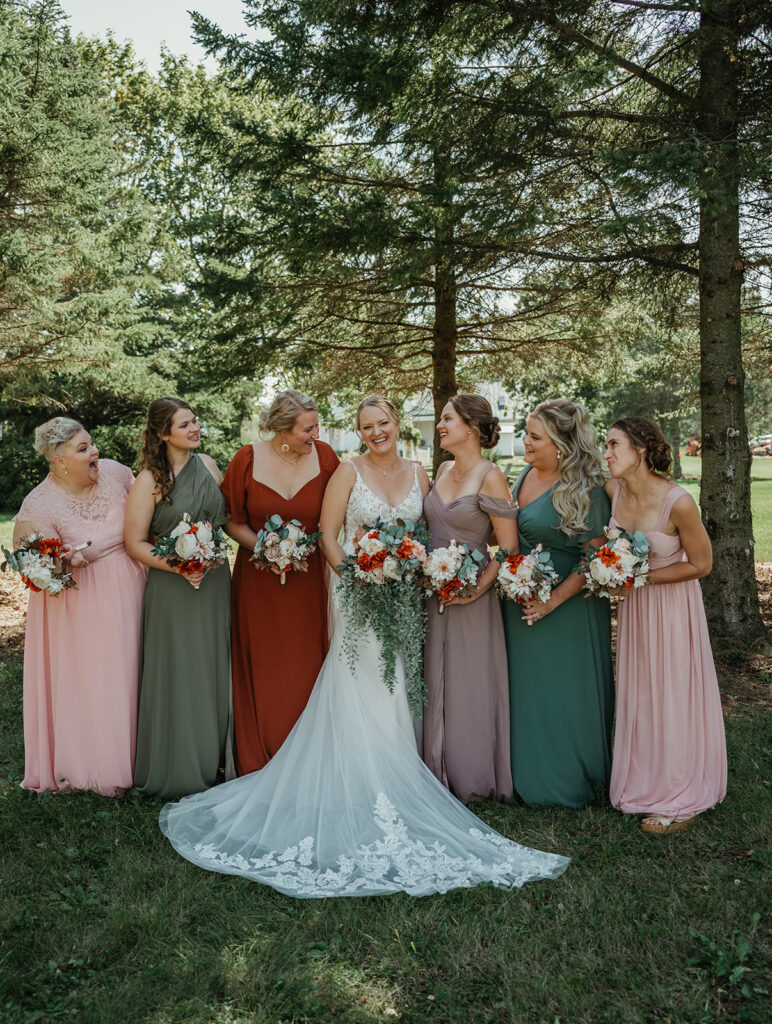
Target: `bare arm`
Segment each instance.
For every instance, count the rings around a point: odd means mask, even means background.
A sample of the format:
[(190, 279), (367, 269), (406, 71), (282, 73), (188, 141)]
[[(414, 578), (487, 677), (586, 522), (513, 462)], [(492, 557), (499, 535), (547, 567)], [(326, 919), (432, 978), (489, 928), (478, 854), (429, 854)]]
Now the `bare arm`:
[(688, 561), (675, 563), (661, 568), (650, 570), (648, 577), (649, 584), (663, 584), (703, 578), (710, 573), (712, 566), (712, 551), (709, 537), (702, 523), (697, 505), (690, 495), (686, 494), (677, 499), (671, 511), (670, 520), (677, 529)]
[(253, 553), (257, 540), (257, 534), (248, 523), (238, 523), (228, 518), (224, 526), (224, 531), (241, 546)]
[[(149, 540), (150, 528), (155, 508), (155, 484), (151, 472), (144, 470), (138, 476), (129, 494), (126, 505), (124, 540), (127, 553), (137, 561), (151, 568), (178, 573), (178, 569), (169, 565), (165, 560), (152, 555), (152, 545)], [(195, 587), (199, 586), (204, 573), (194, 573), (183, 576)]]
[(320, 547), (325, 558), (334, 571), (346, 556), (338, 540), (339, 534), (344, 521), (346, 507), (356, 479), (356, 471), (349, 462), (342, 462), (330, 478), (325, 491), (321, 511), (319, 527), (322, 533)]

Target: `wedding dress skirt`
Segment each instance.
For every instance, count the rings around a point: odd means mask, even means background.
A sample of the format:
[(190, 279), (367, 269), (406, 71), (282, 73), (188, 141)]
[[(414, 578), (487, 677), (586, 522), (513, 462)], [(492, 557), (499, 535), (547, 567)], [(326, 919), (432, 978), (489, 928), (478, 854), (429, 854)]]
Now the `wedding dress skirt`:
[(418, 896), (489, 882), (502, 887), (517, 887), (530, 880), (559, 877), (569, 863), (566, 858), (523, 847), (492, 830), (455, 799), (425, 766), (418, 755), (403, 680), (391, 695), (380, 678), (379, 651), (374, 636), (361, 639), (356, 675), (348, 667), (339, 628), (306, 708), (282, 747), (263, 769), (162, 808), (160, 826), (178, 853), (201, 868), (248, 877), (294, 897), (362, 896), (403, 891)]

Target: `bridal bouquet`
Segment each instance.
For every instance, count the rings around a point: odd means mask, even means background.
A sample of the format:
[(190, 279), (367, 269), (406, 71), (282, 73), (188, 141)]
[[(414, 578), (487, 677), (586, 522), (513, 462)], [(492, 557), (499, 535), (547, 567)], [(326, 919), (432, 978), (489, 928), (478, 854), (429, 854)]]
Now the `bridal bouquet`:
[(356, 670), (359, 640), (368, 628), (372, 629), (378, 642), (383, 680), (391, 693), (394, 689), (398, 656), (403, 658), (408, 701), (419, 716), (425, 702), (422, 666), (426, 616), (419, 584), (420, 570), (427, 557), (426, 551), (429, 535), (424, 524), (400, 519), (391, 524), (380, 519), (354, 541), (354, 553), (347, 556), (337, 568), (340, 578), (337, 588), (347, 620), (347, 629), (343, 645), (352, 672)]
[(252, 560), (258, 568), (268, 570), (280, 576), (280, 582), (284, 586), (287, 572), (307, 572), (309, 567), (308, 558), (316, 549), (321, 532), (306, 533), (297, 519), (284, 520), (277, 514), (273, 514), (266, 520), (265, 527), (258, 532)]
[(33, 592), (45, 591), (53, 596), (57, 595), (63, 590), (77, 587), (72, 574), (65, 570), (60, 554), (64, 542), (56, 538), (43, 538), (42, 534), (32, 534), (23, 540), (17, 549), (10, 551), (3, 546), (2, 550), (5, 560), (0, 567), (1, 571), (13, 571), (20, 574), (22, 582)]
[(607, 539), (607, 543), (597, 549), (590, 546), (588, 555), (580, 564), (578, 571), (584, 574), (586, 581), (586, 596), (593, 594), (600, 597), (610, 598), (610, 589), (619, 587), (627, 589), (639, 588), (646, 584), (649, 568), (648, 557), (650, 542), (643, 531), (632, 532), (619, 528), (607, 527), (603, 528)]
[(185, 576), (195, 572), (206, 571), (225, 562), (228, 552), (227, 538), (220, 527), (207, 521), (192, 522), (189, 513), (184, 513), (180, 522), (167, 537), (157, 538), (152, 554), (163, 559)]
[(481, 552), (471, 549), (465, 544), (457, 544), (456, 540), (451, 540), (449, 546), (434, 549), (426, 559), (423, 565), (423, 584), (426, 589), (437, 595), (439, 602), (439, 613), (443, 612), (445, 604), (454, 598), (471, 596), (475, 589), (484, 558)]
[(513, 600), (519, 604), (526, 604), (536, 599), (544, 603), (549, 599), (552, 589), (561, 579), (554, 568), (549, 551), (543, 549), (542, 544), (538, 544), (527, 554), (512, 554), (501, 548), (496, 554), (496, 559), (501, 565), (497, 575), (496, 588), (502, 598)]

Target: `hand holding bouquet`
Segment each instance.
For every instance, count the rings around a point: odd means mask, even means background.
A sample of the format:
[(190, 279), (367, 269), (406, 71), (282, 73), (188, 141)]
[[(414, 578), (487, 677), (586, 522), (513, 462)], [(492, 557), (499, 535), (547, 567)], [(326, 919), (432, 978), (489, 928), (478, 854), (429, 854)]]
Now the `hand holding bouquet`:
[(542, 544), (538, 544), (527, 554), (511, 554), (502, 548), (497, 552), (496, 559), (501, 565), (497, 575), (496, 588), (501, 597), (524, 605), (536, 600), (546, 603), (549, 599), (552, 590), (561, 580), (554, 567), (549, 550), (544, 550)]
[(321, 532), (306, 533), (297, 520), (283, 520), (277, 513), (266, 519), (265, 527), (258, 532), (252, 560), (258, 568), (268, 570), (280, 576), (280, 582), (284, 586), (287, 572), (307, 572), (309, 567), (308, 558), (316, 549), (318, 540), (321, 536)]
[(3, 547), (2, 551), (6, 559), (0, 567), (1, 571), (14, 571), (20, 575), (23, 583), (34, 592), (45, 592), (55, 596), (63, 590), (77, 587), (75, 581), (70, 573), (65, 570), (63, 560), (67, 554), (87, 546), (90, 542), (75, 549), (70, 548), (57, 538), (43, 538), (42, 534), (33, 534), (23, 540), (18, 548), (12, 551)]
[(347, 622), (343, 644), (352, 671), (356, 670), (358, 642), (368, 628), (372, 629), (378, 641), (383, 680), (390, 692), (394, 690), (398, 660), (403, 662), (408, 702), (419, 717), (425, 702), (422, 668), (423, 644), (426, 627), (426, 615), (420, 586), (421, 568), (427, 558), (426, 547), (430, 538), (424, 524), (400, 519), (391, 524), (379, 519), (374, 526), (363, 530), (354, 540), (354, 553), (347, 556), (337, 568), (340, 578), (337, 589)]
[(610, 591), (615, 588), (634, 589), (646, 585), (649, 568), (648, 557), (650, 542), (643, 531), (632, 532), (618, 528), (607, 527), (603, 528), (608, 542), (598, 549), (591, 547), (588, 555), (580, 564), (578, 571), (584, 574), (586, 581), (586, 596), (593, 595), (610, 598)]
[[(158, 539), (152, 550), (152, 554), (163, 559), (181, 574), (187, 577), (193, 577), (225, 562), (228, 552), (227, 538), (220, 527), (207, 521), (192, 522), (189, 513), (184, 513), (180, 522), (168, 536)], [(191, 581), (196, 590), (201, 584)]]
[(484, 558), (479, 551), (470, 549), (466, 544), (457, 544), (456, 540), (451, 540), (449, 546), (434, 549), (426, 559), (423, 565), (423, 585), (438, 597), (440, 614), (444, 609), (444, 605), (456, 598), (469, 597), (474, 593)]

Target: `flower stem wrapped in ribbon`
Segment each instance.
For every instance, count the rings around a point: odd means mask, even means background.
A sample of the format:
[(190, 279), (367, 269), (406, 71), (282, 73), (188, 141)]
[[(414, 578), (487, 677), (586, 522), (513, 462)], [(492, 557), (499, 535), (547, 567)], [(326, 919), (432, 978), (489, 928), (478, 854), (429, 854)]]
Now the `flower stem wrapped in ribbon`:
[[(62, 590), (76, 588), (76, 583), (70, 572), (66, 571), (60, 553), (64, 543), (59, 538), (45, 538), (40, 534), (33, 534), (23, 539), (19, 547), (10, 552), (5, 546), (1, 549), (6, 560), (0, 565), (0, 570), (16, 572), (20, 575), (23, 583), (34, 592), (46, 592), (56, 597)], [(90, 541), (79, 547), (89, 546)]]
[(204, 572), (225, 562), (228, 554), (228, 544), (226, 536), (219, 525), (206, 521), (192, 522), (190, 513), (184, 513), (180, 522), (168, 536), (157, 539), (152, 554), (163, 559), (183, 575), (190, 575), (195, 572)]
[(423, 585), (430, 593), (434, 593), (438, 596), (440, 614), (444, 611), (444, 604), (456, 598), (464, 598), (472, 595), (475, 590), (484, 559), (483, 553), (471, 549), (465, 544), (458, 544), (455, 540), (451, 540), (448, 546), (435, 548), (429, 555), (423, 565)]
[(610, 590), (614, 588), (635, 589), (646, 585), (649, 568), (648, 556), (651, 544), (643, 531), (632, 532), (619, 528), (606, 527), (603, 529), (608, 541), (598, 549), (588, 544), (589, 551), (587, 556), (581, 561), (577, 571), (584, 574), (586, 582), (586, 596), (595, 595), (600, 597), (611, 598)]
[(321, 532), (306, 533), (298, 520), (284, 520), (277, 514), (273, 514), (266, 520), (265, 527), (258, 532), (252, 558), (257, 568), (268, 570), (280, 576), (280, 583), (284, 586), (287, 572), (307, 572), (309, 567), (308, 558), (316, 549)]
[(501, 548), (496, 554), (496, 559), (500, 564), (496, 582), (496, 589), (502, 598), (513, 600), (519, 604), (527, 604), (536, 599), (544, 603), (549, 600), (552, 590), (561, 580), (554, 567), (549, 550), (544, 550), (542, 544), (538, 544), (527, 554), (512, 554)]
[(423, 679), (423, 645), (426, 628), (426, 615), (419, 581), (421, 568), (427, 556), (426, 547), (430, 538), (424, 524), (400, 519), (391, 524), (380, 519), (354, 542), (354, 553), (347, 556), (337, 569), (340, 576), (337, 589), (347, 621), (343, 644), (352, 672), (356, 669), (359, 641), (367, 628), (372, 628), (378, 642), (384, 683), (391, 693), (394, 689), (398, 658), (403, 660), (407, 693), (409, 704), (420, 717), (425, 701), (425, 691)]

